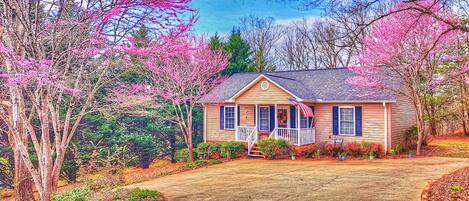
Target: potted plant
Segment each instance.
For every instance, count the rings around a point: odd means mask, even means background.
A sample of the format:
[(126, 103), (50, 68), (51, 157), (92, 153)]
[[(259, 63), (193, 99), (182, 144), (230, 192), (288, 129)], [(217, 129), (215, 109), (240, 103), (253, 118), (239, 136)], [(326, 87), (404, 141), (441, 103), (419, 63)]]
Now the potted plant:
[(408, 154), (409, 158), (413, 158), (415, 155), (416, 151), (412, 149), (410, 150), (409, 151), (409, 156)]
[(395, 148), (396, 154), (396, 155), (400, 157), (402, 152), (403, 152), (403, 150), (402, 145), (401, 147), (398, 143)]
[(374, 151), (370, 151), (368, 154), (370, 160), (372, 160), (376, 158), (376, 152)]
[(343, 151), (340, 155), (341, 156), (341, 160), (344, 161), (346, 160), (347, 156), (347, 152)]
[(292, 150), (289, 154), (292, 160), (295, 160), (296, 158), (296, 153), (293, 151)]
[(397, 159), (397, 154), (396, 150), (392, 149), (391, 149), (390, 153), (393, 159)]
[(320, 150), (316, 150), (314, 153), (315, 157), (316, 160), (320, 160), (321, 153)]

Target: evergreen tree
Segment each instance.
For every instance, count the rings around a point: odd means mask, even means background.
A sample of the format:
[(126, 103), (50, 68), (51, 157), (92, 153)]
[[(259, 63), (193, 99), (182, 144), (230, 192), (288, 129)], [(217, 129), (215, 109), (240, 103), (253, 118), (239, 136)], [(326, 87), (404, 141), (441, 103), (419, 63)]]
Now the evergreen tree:
[(231, 75), (235, 73), (244, 72), (251, 72), (255, 71), (255, 69), (252, 61), (250, 58), (252, 52), (251, 52), (249, 44), (242, 38), (239, 30), (233, 29), (228, 41), (223, 46), (223, 51), (230, 54), (231, 56), (228, 67), (223, 71), (223, 75)]
[(223, 44), (220, 39), (220, 38), (217, 33), (215, 35), (210, 38), (210, 42), (209, 45), (211, 50), (217, 50), (222, 49), (220, 48), (224, 45)]

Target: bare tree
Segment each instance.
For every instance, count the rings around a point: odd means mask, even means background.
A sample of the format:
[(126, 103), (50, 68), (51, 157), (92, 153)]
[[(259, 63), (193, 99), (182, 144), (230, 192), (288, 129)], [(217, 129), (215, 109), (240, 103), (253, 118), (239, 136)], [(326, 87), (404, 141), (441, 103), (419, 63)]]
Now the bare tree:
[(319, 68), (319, 61), (317, 49), (317, 44), (315, 38), (311, 35), (307, 20), (303, 19), (302, 21), (295, 22), (292, 26), (288, 27), (288, 32), (284, 36), (280, 43), (276, 52), (280, 60), (280, 64), (285, 68), (291, 70), (304, 70), (314, 68)]
[(267, 71), (271, 71), (275, 70), (275, 66), (276, 58), (272, 55), (274, 52), (274, 48), (278, 41), (281, 39), (285, 32), (283, 27), (279, 25), (275, 24), (275, 19), (270, 17), (264, 18), (260, 18), (252, 15), (241, 19), (241, 29), (243, 38), (249, 43), (253, 51), (255, 68), (259, 72)]

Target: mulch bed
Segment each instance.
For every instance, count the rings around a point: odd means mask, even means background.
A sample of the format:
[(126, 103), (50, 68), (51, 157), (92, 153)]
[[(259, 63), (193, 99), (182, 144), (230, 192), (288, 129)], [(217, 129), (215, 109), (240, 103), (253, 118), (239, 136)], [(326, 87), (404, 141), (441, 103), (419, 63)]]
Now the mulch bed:
[[(469, 200), (469, 167), (465, 167), (467, 168), (460, 169), (452, 173), (446, 175), (430, 184), (428, 191), (424, 192), (423, 197), (427, 197), (428, 200), (433, 201), (464, 201)], [(452, 190), (452, 187), (458, 185), (462, 187), (460, 191)]]

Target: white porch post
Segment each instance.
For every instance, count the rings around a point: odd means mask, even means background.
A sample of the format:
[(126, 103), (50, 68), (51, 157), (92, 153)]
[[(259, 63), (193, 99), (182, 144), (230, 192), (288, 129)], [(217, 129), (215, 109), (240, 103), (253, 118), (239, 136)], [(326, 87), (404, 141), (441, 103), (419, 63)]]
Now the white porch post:
[(238, 125), (239, 127), (238, 122), (238, 104), (235, 104), (235, 119), (234, 117), (235, 121), (234, 123), (235, 127), (235, 140), (238, 141), (239, 139), (238, 134), (239, 136), (238, 129)]
[(255, 116), (255, 121), (256, 119), (255, 123), (255, 127), (258, 127), (256, 128), (259, 132), (259, 115), (260, 117), (259, 112), (258, 104), (255, 104), (255, 111), (256, 109)]
[(298, 142), (298, 146), (300, 146), (300, 135), (301, 123), (300, 108), (301, 107), (297, 106), (297, 114), (298, 112), (297, 117), (298, 117), (297, 120), (297, 126), (298, 130), (297, 132)]

